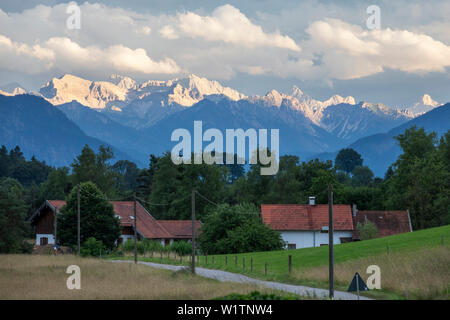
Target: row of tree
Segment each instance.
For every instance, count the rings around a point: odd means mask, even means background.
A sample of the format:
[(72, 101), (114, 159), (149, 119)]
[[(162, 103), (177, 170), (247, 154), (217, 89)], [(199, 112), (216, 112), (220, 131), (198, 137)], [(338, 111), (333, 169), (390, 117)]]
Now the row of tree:
[[(132, 162), (124, 160), (112, 162), (114, 156), (109, 148), (100, 147), (97, 153), (86, 145), (70, 167), (52, 168), (33, 158), (29, 161), (25, 160), (18, 147), (8, 152), (4, 146), (0, 152), (0, 186), (15, 184), (15, 191), (2, 192), (0, 201), (8, 203), (0, 207), (5, 211), (0, 218), (0, 231), (7, 230), (16, 225), (6, 212), (15, 212), (14, 217), (23, 222), (46, 199), (62, 199), (73, 200), (73, 188), (80, 183), (91, 182), (100, 194), (104, 199), (131, 200), (134, 191), (143, 205), (158, 219), (189, 219), (191, 210), (190, 196), (193, 187), (202, 195), (196, 203), (196, 216), (204, 223), (205, 239), (200, 242), (206, 251), (221, 252), (227, 247), (239, 252), (238, 243), (246, 243), (250, 249), (252, 243), (258, 243), (251, 235), (254, 229), (260, 234), (267, 234), (268, 248), (277, 247), (274, 235), (264, 228), (258, 215), (253, 216), (236, 213), (243, 211), (259, 213), (260, 203), (306, 203), (309, 196), (316, 196), (316, 203), (327, 203), (327, 184), (333, 184), (335, 203), (356, 204), (361, 209), (384, 210), (402, 210), (409, 209), (414, 229), (426, 228), (450, 223), (450, 130), (438, 140), (436, 133), (428, 133), (423, 129), (412, 127), (396, 138), (403, 151), (395, 163), (391, 165), (384, 178), (376, 178), (358, 153), (351, 149), (344, 149), (339, 152), (334, 162), (317, 160), (301, 161), (297, 156), (287, 155), (280, 157), (278, 174), (271, 176), (260, 176), (260, 165), (200, 165), (173, 164), (169, 152), (160, 156), (151, 155), (148, 168), (140, 169)], [(215, 225), (227, 217), (232, 217), (235, 212), (237, 220), (224, 227)], [(30, 236), (30, 229), (18, 224), (22, 236)], [(0, 232), (0, 238), (4, 236), (4, 232)], [(103, 240), (110, 244), (111, 240)]]

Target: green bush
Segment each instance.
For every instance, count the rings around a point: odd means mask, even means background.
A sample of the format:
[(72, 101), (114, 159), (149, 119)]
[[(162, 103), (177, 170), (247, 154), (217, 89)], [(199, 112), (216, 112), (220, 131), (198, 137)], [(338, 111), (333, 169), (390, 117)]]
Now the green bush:
[(145, 248), (147, 252), (150, 251), (161, 251), (163, 247), (159, 241), (154, 240), (144, 239), (143, 242)]
[(106, 252), (106, 248), (103, 244), (101, 240), (97, 240), (93, 237), (89, 237), (84, 243), (80, 249), (80, 252), (81, 256), (98, 256), (102, 253), (105, 254)]
[(186, 241), (175, 241), (169, 246), (169, 250), (173, 252), (175, 252), (179, 255), (187, 255), (191, 253), (192, 251), (192, 244)]
[[(167, 249), (162, 247), (161, 243), (160, 242), (155, 240), (144, 239), (141, 241), (137, 241), (137, 250), (138, 254), (144, 254), (145, 250), (146, 252), (155, 251), (166, 251)], [(134, 239), (129, 239), (124, 243), (122, 244), (121, 249), (125, 252), (134, 252)]]
[(357, 229), (360, 235), (361, 240), (366, 240), (376, 238), (378, 235), (378, 229), (374, 223), (368, 220), (366, 220), (364, 224), (362, 224), (358, 222), (357, 225)]

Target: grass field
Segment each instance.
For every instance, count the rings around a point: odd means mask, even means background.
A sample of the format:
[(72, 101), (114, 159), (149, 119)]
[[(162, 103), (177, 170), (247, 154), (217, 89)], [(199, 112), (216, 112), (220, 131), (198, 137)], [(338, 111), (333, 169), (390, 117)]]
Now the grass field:
[[(7, 299), (210, 299), (227, 295), (233, 293), (247, 294), (255, 290), (269, 294), (274, 293), (280, 295), (280, 293), (273, 290), (259, 288), (253, 285), (230, 283), (222, 283), (217, 281), (191, 275), (187, 272), (175, 272), (126, 263), (115, 263), (89, 258), (81, 258), (71, 255), (58, 256), (46, 255), (0, 255), (0, 300)], [(81, 290), (68, 290), (66, 284), (67, 279), (70, 275), (66, 273), (66, 268), (70, 265), (78, 265), (81, 270)]]
[[(336, 283), (336, 289), (346, 290), (355, 272), (359, 272), (363, 279), (367, 280), (366, 268), (373, 263), (381, 267), (381, 284), (382, 290), (373, 290), (367, 294), (375, 298), (392, 299), (449, 299), (450, 275), (450, 226), (435, 228), (370, 240), (335, 245)], [(259, 278), (291, 283), (327, 288), (328, 284), (328, 246), (323, 247), (229, 255), (200, 256), (198, 265), (210, 268), (215, 268), (233, 272), (242, 273)], [(155, 258), (140, 257), (141, 260), (160, 262), (159, 256), (155, 254)], [(288, 255), (292, 255), (292, 274), (288, 273)], [(175, 261), (165, 258), (161, 262), (180, 264), (179, 260)], [(265, 276), (265, 266), (266, 262), (268, 267)], [(253, 267), (250, 271), (251, 260)], [(237, 266), (235, 263), (237, 257)]]

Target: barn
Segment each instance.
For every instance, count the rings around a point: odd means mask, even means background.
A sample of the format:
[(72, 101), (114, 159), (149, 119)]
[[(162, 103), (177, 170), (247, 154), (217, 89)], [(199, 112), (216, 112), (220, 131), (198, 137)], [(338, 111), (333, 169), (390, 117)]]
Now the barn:
[(362, 240), (357, 227), (358, 223), (363, 224), (368, 221), (374, 223), (377, 228), (378, 232), (378, 237), (383, 237), (401, 233), (412, 232), (412, 228), (410, 216), (408, 210), (392, 210), (388, 211), (374, 210), (357, 210), (355, 205), (354, 207), (353, 214), (354, 226), (353, 237), (353, 241), (357, 241)]
[[(312, 247), (318, 247), (329, 243), (328, 227), (329, 221), (329, 206), (326, 204), (315, 204), (310, 204), (265, 204), (261, 205), (261, 215), (263, 222), (273, 230), (279, 231), (287, 249), (294, 249)], [(352, 213), (350, 205), (343, 205), (337, 204), (333, 205), (334, 225), (333, 240), (335, 244), (352, 241), (353, 227)]]
[[(138, 202), (136, 202), (136, 227), (138, 238), (143, 239), (143, 238), (160, 241), (162, 245), (168, 245), (175, 241), (184, 240), (188, 240), (192, 238), (192, 220), (157, 220)], [(46, 200), (36, 212), (31, 216), (30, 220), (36, 234), (36, 245), (55, 244), (58, 229), (55, 217), (66, 203), (64, 200)], [(134, 201), (110, 201), (114, 208), (114, 212), (120, 221), (122, 229), (120, 238), (118, 240), (118, 245), (130, 239), (134, 239)], [(199, 234), (201, 223), (197, 220), (195, 223), (196, 235)]]

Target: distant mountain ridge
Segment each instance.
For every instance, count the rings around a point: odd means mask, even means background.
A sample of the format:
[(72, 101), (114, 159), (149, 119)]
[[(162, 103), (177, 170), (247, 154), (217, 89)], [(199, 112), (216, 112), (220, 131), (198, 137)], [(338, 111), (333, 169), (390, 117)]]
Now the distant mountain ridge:
[(100, 145), (111, 146), (117, 159), (135, 159), (129, 155), (124, 153), (115, 147), (98, 139), (87, 136), (78, 126), (67, 118), (62, 111), (57, 109), (48, 102), (40, 97), (31, 95), (25, 95), (9, 96), (0, 95), (0, 121), (2, 125), (0, 128), (0, 145), (4, 145), (10, 149), (18, 145), (26, 157), (29, 158), (34, 155), (37, 159), (46, 161), (47, 164), (57, 166), (67, 166), (71, 164), (76, 155), (79, 155), (84, 145), (87, 144), (96, 151)]
[[(304, 158), (321, 153), (328, 153), (357, 142), (362, 138), (376, 134), (383, 134), (424, 114), (424, 110), (435, 110), (439, 104), (428, 95), (421, 97), (418, 103), (402, 110), (389, 107), (380, 103), (358, 102), (351, 96), (344, 97), (335, 95), (323, 101), (314, 99), (295, 86), (289, 94), (272, 90), (263, 96), (246, 96), (233, 89), (225, 87), (218, 82), (191, 75), (186, 78), (163, 81), (151, 80), (140, 83), (126, 76), (113, 75), (106, 81), (91, 81), (67, 74), (59, 78), (54, 78), (44, 85), (39, 92), (29, 93), (45, 99), (62, 112), (87, 135), (116, 147), (118, 151), (131, 155), (141, 163), (147, 163), (149, 153), (158, 154), (171, 149), (175, 143), (170, 141), (171, 132), (179, 127), (191, 130), (195, 120), (203, 120), (205, 128), (231, 129), (266, 128), (280, 129), (280, 147), (282, 154), (291, 153)], [(13, 96), (24, 93), (19, 84), (13, 84), (8, 87), (11, 92), (3, 95)]]
[[(450, 103), (437, 107), (426, 113), (420, 116), (398, 126), (386, 132), (368, 136), (360, 139), (348, 146), (361, 154), (364, 161), (364, 165), (368, 165), (374, 172), (377, 176), (383, 176), (390, 165), (395, 162), (397, 158), (401, 153), (401, 149), (397, 141), (394, 137), (402, 133), (407, 129), (413, 126), (422, 127), (428, 132), (434, 131), (440, 136), (450, 129)], [(321, 160), (334, 160), (338, 152), (332, 152), (318, 155)]]

